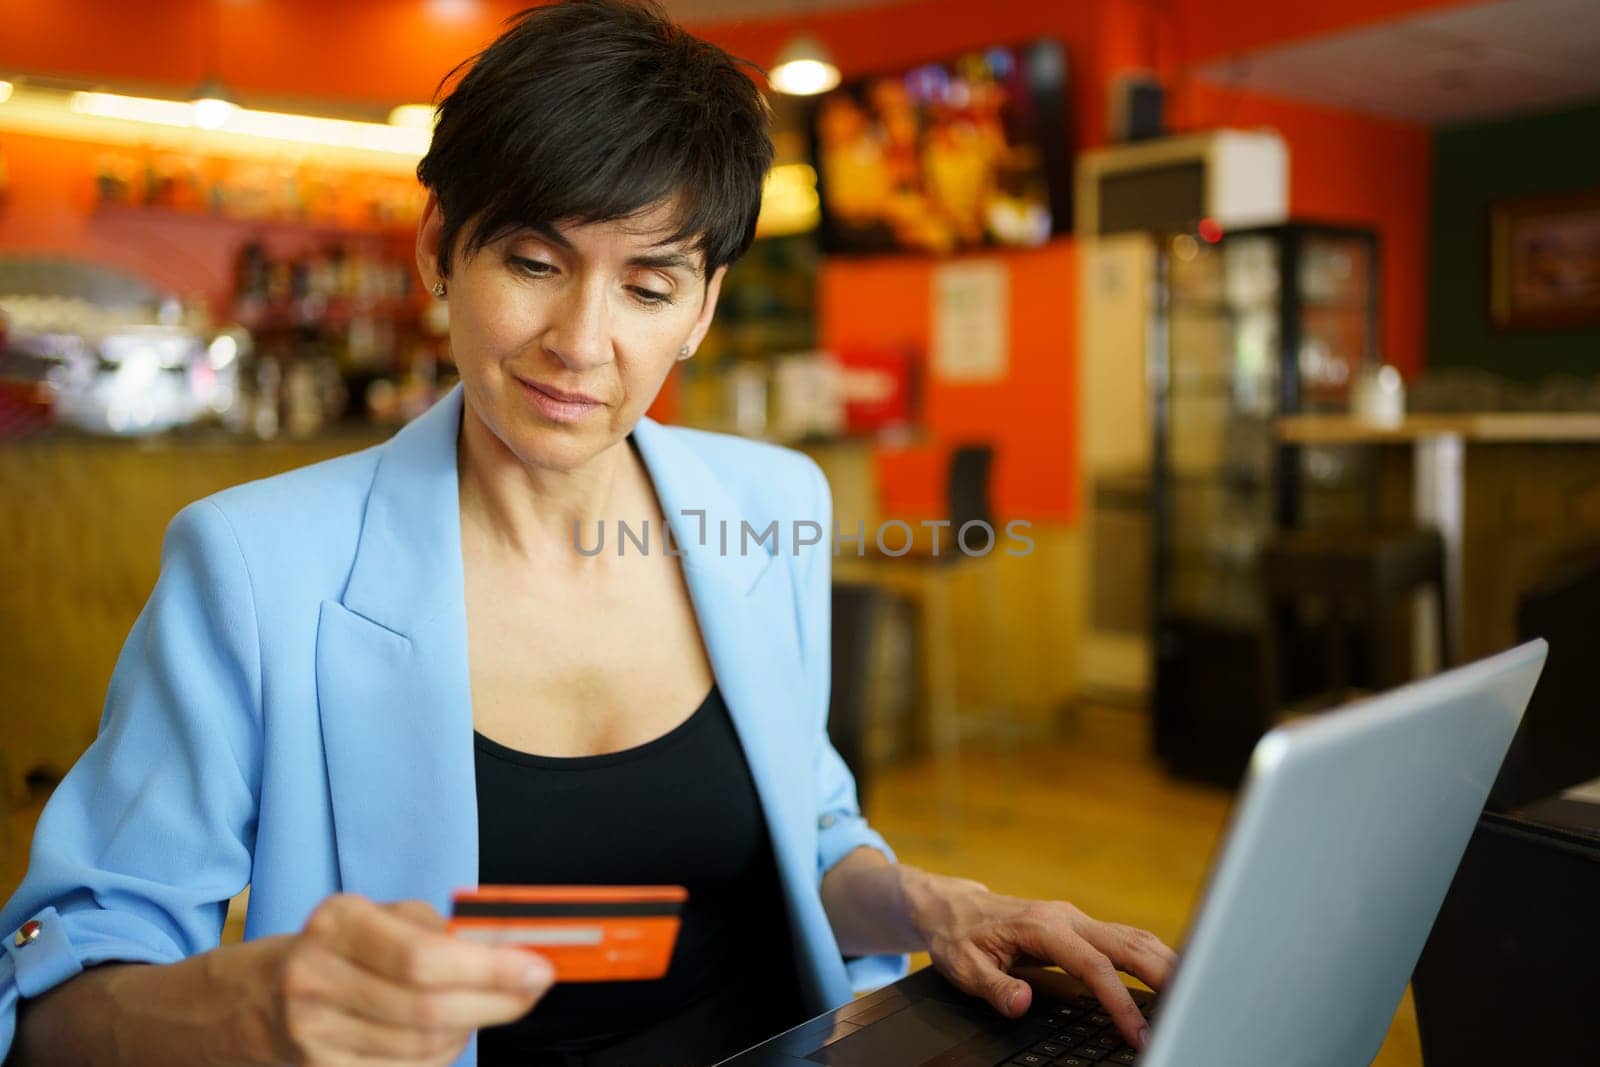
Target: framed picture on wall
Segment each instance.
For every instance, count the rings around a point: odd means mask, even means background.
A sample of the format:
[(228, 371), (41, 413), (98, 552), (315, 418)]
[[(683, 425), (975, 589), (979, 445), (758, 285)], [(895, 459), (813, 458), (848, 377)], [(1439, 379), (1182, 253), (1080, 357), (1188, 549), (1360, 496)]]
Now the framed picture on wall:
[(1541, 328), (1600, 324), (1600, 188), (1575, 194), (1510, 200), (1495, 204), (1491, 213), (1491, 307), (1495, 325), (1504, 328)]

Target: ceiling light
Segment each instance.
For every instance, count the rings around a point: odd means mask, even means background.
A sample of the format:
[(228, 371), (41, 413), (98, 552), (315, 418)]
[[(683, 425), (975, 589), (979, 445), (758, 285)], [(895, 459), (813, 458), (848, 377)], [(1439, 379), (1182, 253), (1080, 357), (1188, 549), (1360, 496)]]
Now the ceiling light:
[(405, 104), (396, 107), (389, 113), (388, 122), (392, 126), (416, 129), (432, 130), (435, 119), (435, 108), (428, 104)]
[(193, 126), (207, 130), (217, 130), (223, 127), (235, 108), (232, 95), (217, 78), (207, 77), (191, 95), (190, 102)]
[(779, 54), (769, 77), (772, 88), (779, 92), (791, 95), (813, 95), (822, 93), (834, 88), (840, 83), (841, 77), (839, 70), (820, 41), (810, 34), (803, 34), (791, 40)]
[(3, 103), (11, 97), (13, 89), (13, 85), (10, 81), (0, 80), (0, 103)]
[[(432, 131), (339, 119), (247, 109), (214, 99), (185, 102), (93, 92), (73, 93), (69, 108), (78, 114), (179, 127), (193, 127), (246, 136), (339, 148), (351, 148), (421, 157), (427, 150)], [(204, 126), (202, 120), (218, 122), (215, 126)], [(208, 105), (222, 103), (220, 110)]]

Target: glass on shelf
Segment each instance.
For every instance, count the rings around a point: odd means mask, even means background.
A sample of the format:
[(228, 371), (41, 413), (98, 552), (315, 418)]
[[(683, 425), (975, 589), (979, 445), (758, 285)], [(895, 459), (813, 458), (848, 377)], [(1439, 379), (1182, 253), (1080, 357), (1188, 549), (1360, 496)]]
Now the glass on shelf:
[(1276, 317), (1269, 309), (1250, 310), (1237, 320), (1233, 329), (1234, 400), (1240, 410), (1256, 415), (1270, 415), (1276, 406), (1279, 353), (1278, 325)]
[(1304, 243), (1300, 261), (1298, 282), (1302, 300), (1308, 305), (1322, 304), (1359, 306), (1367, 299), (1368, 247), (1364, 241), (1332, 236), (1308, 237)]
[(1264, 235), (1236, 237), (1223, 245), (1223, 288), (1227, 302), (1233, 306), (1243, 308), (1271, 307), (1278, 300), (1281, 287), (1278, 243), (1272, 238)]

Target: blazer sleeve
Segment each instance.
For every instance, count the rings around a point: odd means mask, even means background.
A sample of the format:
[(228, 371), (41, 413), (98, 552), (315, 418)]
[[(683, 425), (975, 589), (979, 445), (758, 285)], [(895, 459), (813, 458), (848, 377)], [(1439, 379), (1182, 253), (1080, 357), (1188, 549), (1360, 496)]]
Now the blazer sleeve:
[[(808, 706), (814, 711), (817, 742), (815, 772), (818, 839), (817, 883), (830, 869), (856, 848), (864, 845), (879, 850), (894, 862), (895, 852), (861, 815), (854, 778), (829, 738), (827, 729), (831, 686), (831, 577), (833, 521), (831, 493), (825, 476), (815, 462), (805, 458), (813, 484), (813, 513), (822, 527), (822, 542), (807, 549), (810, 556), (803, 569), (804, 617), (802, 624)], [(874, 989), (904, 976), (909, 970), (909, 956), (901, 954), (846, 958), (846, 968), (855, 992)]]
[[(168, 963), (218, 946), (228, 900), (249, 882), (259, 790), (261, 665), (254, 603), (245, 561), (227, 518), (215, 504), (204, 499), (181, 510), (166, 530), (159, 579), (117, 659), (96, 738), (51, 795), (36, 826), (26, 876), (0, 913), (0, 1061), (14, 1042), (18, 998), (36, 996), (99, 962)], [(19, 929), (32, 921), (34, 937), (19, 944)]]

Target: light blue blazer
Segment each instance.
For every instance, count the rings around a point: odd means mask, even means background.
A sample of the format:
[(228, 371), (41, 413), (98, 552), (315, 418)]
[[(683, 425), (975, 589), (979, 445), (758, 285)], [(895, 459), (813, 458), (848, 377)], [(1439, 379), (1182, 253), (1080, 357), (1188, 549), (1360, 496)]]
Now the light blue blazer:
[[(48, 800), (36, 829), (26, 878), (0, 914), (0, 1059), (12, 1044), (18, 996), (35, 996), (102, 960), (169, 962), (217, 947), (228, 899), (250, 885), (246, 938), (298, 931), (320, 900), (341, 890), (385, 901), (417, 897), (446, 912), (452, 890), (478, 883), (476, 795), (457, 487), (456, 444), (463, 399), (459, 387), (384, 444), (318, 465), (230, 489), (184, 508), (167, 529), (159, 581), (128, 638), (113, 675), (97, 738)], [(821, 875), (857, 845), (891, 850), (860, 816), (852, 777), (826, 737), (830, 668), (831, 499), (820, 469), (800, 453), (733, 437), (661, 425), (644, 417), (633, 435), (675, 535), (702, 636), (744, 750), (772, 839), (804, 995), (819, 1012), (906, 973), (904, 955), (843, 960), (818, 895)], [(794, 521), (820, 523), (822, 543), (795, 551)], [(740, 539), (742, 521), (760, 534), (776, 519), (779, 539)], [(40, 922), (33, 940), (16, 941), (30, 919)], [(475, 1043), (457, 1062), (475, 1063)]]

